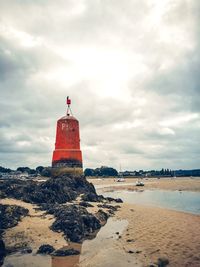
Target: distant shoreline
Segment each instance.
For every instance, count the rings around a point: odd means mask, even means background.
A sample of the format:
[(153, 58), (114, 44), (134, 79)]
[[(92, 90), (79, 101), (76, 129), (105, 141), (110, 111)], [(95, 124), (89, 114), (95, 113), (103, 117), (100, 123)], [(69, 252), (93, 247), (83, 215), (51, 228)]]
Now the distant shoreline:
[(97, 188), (101, 186), (105, 190), (115, 190), (119, 189), (124, 190), (138, 190), (157, 189), (170, 190), (189, 191), (196, 192), (200, 192), (200, 177), (197, 177), (193, 179), (186, 177), (183, 177), (179, 178), (165, 178), (161, 179), (151, 178), (144, 178), (142, 181), (144, 182), (145, 186), (141, 187), (136, 186), (135, 184), (138, 179), (136, 178), (125, 178), (125, 182), (115, 182), (113, 178), (96, 179), (92, 178), (87, 178), (88, 181), (94, 184)]

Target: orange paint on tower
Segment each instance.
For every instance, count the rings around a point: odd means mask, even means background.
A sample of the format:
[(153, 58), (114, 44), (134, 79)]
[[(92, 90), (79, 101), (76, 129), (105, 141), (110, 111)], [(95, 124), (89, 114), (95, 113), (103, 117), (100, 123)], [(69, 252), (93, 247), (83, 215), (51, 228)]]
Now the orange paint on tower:
[(68, 107), (66, 116), (63, 117), (57, 121), (57, 127), (56, 136), (55, 149), (53, 153), (52, 166), (53, 167), (75, 168), (81, 168), (82, 170), (82, 153), (80, 149), (80, 143), (79, 124), (78, 120), (73, 116), (72, 116), (70, 108), (71, 101), (68, 97), (67, 99), (67, 103)]

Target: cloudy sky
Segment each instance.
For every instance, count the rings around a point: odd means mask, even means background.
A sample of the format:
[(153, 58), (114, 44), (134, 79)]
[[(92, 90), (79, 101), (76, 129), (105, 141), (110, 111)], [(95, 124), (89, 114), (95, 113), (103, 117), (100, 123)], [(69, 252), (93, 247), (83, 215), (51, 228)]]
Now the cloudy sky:
[(0, 147), (0, 165), (12, 168), (23, 166), (35, 167), (39, 165), (51, 165), (52, 152), (54, 148), (56, 120), (66, 113), (65, 99), (68, 94), (72, 99), (72, 111), (79, 121), (81, 129), (81, 145), (85, 167), (98, 167), (102, 165), (112, 166), (118, 169), (121, 163), (121, 170), (173, 168), (200, 168), (200, 26), (200, 0), (194, 0), (39, 0), (35, 1), (31, 0), (1, 0), (0, 5)]

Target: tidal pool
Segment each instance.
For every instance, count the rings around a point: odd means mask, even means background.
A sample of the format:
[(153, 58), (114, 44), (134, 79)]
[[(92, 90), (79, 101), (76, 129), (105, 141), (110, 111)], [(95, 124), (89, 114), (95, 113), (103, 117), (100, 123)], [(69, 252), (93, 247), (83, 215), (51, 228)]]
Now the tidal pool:
[(150, 190), (132, 191), (128, 191), (122, 190), (103, 192), (99, 190), (98, 191), (99, 194), (103, 194), (106, 197), (120, 198), (126, 203), (134, 204), (151, 205), (180, 211), (187, 212), (195, 214), (200, 214), (200, 193), (198, 192), (180, 191), (158, 190)]

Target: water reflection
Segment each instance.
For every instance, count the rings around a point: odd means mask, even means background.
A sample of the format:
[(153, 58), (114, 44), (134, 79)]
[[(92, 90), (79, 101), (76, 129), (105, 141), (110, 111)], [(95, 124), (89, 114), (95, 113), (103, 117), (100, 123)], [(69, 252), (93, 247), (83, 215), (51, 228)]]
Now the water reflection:
[[(76, 243), (72, 243), (65, 248), (69, 249), (72, 248), (79, 251), (80, 253), (79, 255), (67, 256), (53, 256), (36, 254), (35, 251), (30, 254), (25, 254), (17, 253), (7, 256), (5, 259), (3, 267), (75, 267), (88, 265), (95, 266), (90, 264), (90, 263), (91, 259), (98, 258), (98, 265), (103, 267), (112, 266), (111, 258), (110, 255), (114, 255), (114, 257), (118, 263), (123, 264), (127, 259), (128, 256), (122, 251), (118, 251), (113, 245), (113, 241), (120, 236), (129, 223), (125, 220), (116, 220), (112, 218), (109, 218), (105, 226), (101, 228), (94, 239), (90, 240), (85, 240), (82, 244)], [(132, 263), (126, 263), (126, 267), (132, 266)]]
[(82, 244), (75, 243), (66, 248), (68, 249), (72, 248), (80, 252), (80, 254), (79, 255), (65, 256), (59, 257), (61, 256), (52, 256), (51, 263), (51, 267), (74, 267), (79, 266), (80, 257), (82, 246)]
[[(75, 267), (79, 266), (80, 257), (80, 253), (79, 255), (67, 256), (58, 256), (42, 255), (34, 253), (28, 254), (22, 254), (19, 252), (7, 256), (4, 261), (3, 267), (54, 267)], [(73, 244), (73, 248), (81, 252), (82, 246), (82, 244)], [(70, 248), (72, 247), (66, 247), (68, 248), (66, 249)]]

